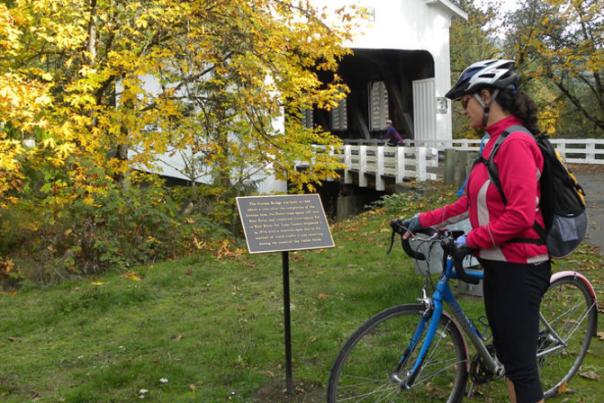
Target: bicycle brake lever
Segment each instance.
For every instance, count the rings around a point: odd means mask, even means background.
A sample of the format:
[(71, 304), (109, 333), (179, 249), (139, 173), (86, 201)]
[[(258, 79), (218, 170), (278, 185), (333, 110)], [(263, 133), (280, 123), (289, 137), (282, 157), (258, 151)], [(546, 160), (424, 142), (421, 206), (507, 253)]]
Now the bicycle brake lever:
[(392, 229), (391, 240), (390, 245), (388, 249), (387, 254), (388, 256), (391, 252), (393, 247), (395, 235), (396, 233), (394, 229), (394, 228)]

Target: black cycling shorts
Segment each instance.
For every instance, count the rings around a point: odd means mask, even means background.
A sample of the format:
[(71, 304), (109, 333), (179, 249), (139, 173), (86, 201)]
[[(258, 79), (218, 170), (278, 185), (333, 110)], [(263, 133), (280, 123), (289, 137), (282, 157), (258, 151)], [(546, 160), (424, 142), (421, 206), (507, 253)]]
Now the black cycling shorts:
[(485, 270), (483, 283), (486, 314), (493, 334), (493, 340), (498, 358), (504, 366), (506, 377), (513, 382), (518, 403), (534, 403), (544, 398), (540, 382), (536, 358), (538, 330), (539, 326), (539, 309), (542, 298), (549, 285), (551, 273), (551, 261), (535, 264), (526, 264), (492, 261), (481, 259), (480, 261)]

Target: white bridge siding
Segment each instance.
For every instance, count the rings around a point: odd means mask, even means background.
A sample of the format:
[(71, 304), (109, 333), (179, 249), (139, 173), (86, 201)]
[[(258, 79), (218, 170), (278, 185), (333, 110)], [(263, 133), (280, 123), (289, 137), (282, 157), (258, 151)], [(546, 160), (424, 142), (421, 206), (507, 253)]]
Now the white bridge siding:
[[(438, 176), (434, 173), (428, 172), (428, 168), (436, 168), (438, 164), (438, 149), (429, 147), (399, 147), (356, 145), (346, 145), (342, 147), (329, 149), (329, 153), (338, 157), (345, 165), (343, 179), (345, 184), (353, 184), (355, 173), (359, 181), (355, 184), (361, 187), (369, 187), (368, 176), (375, 176), (375, 190), (384, 191), (386, 178), (392, 178), (396, 184), (402, 184), (405, 178), (413, 178), (417, 181), (436, 180)], [(327, 151), (325, 146), (314, 146), (318, 153)], [(304, 167), (306, 164), (300, 162), (299, 167)]]
[(433, 77), (428, 79), (416, 80), (412, 82), (413, 90), (413, 101), (414, 135), (415, 140), (438, 140), (437, 133), (436, 94)]

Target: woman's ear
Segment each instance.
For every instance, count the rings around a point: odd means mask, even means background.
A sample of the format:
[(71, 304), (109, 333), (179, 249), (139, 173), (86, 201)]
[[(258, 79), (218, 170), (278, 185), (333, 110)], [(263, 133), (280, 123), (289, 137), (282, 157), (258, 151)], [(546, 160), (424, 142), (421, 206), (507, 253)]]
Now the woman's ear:
[(480, 92), (480, 96), (485, 104), (487, 105), (491, 102), (492, 96), (492, 94), (486, 89), (482, 89)]

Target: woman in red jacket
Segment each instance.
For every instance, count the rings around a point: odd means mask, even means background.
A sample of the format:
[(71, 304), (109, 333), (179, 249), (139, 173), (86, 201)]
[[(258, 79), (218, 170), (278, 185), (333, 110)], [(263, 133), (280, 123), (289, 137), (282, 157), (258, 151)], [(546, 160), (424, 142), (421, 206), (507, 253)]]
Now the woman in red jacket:
[[(533, 137), (527, 133), (512, 131), (501, 144), (494, 158), (505, 200), (490, 179), (486, 164), (476, 162), (469, 176), (464, 195), (454, 203), (429, 212), (424, 212), (404, 221), (411, 232), (421, 228), (445, 226), (469, 217), (472, 227), (471, 231), (457, 240), (458, 246), (473, 249), (485, 271), (483, 286), (485, 307), (498, 357), (505, 369), (509, 394), (512, 402), (529, 403), (542, 402), (543, 398), (536, 359), (540, 301), (548, 286), (551, 273), (550, 260), (547, 249), (535, 228), (535, 224), (543, 225), (543, 218), (539, 208), (540, 189), (539, 180), (543, 165), (543, 157)], [(460, 100), (472, 127), (486, 130), (491, 138), (482, 152), (482, 157), (487, 160), (499, 136), (511, 126), (523, 126), (533, 133), (538, 133), (535, 103), (518, 88), (518, 76), (513, 70), (514, 62), (510, 60), (485, 60), (473, 64), (464, 71), (455, 85), (445, 96), (451, 100)]]

